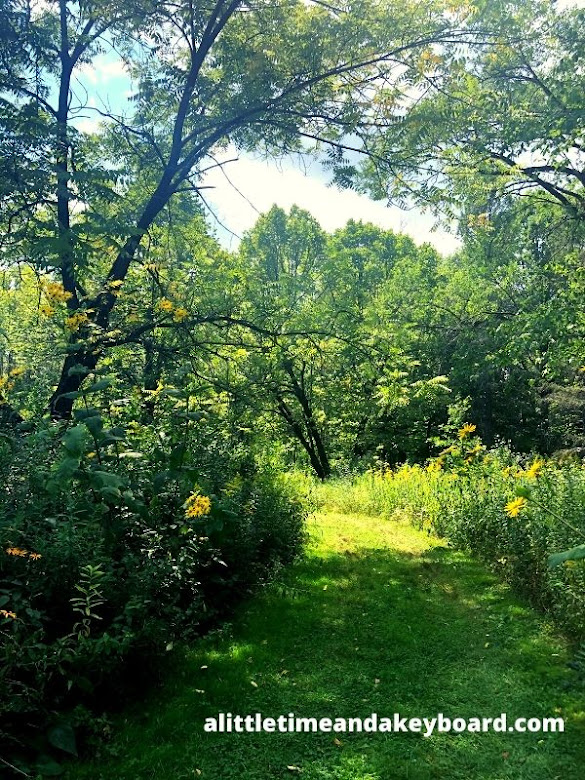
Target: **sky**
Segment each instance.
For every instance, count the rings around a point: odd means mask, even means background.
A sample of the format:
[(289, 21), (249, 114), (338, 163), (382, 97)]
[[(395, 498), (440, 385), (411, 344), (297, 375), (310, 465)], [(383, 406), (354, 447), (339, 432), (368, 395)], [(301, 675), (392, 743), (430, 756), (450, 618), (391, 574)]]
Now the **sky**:
[[(369, 198), (352, 191), (329, 186), (326, 173), (318, 162), (305, 159), (288, 158), (278, 162), (265, 160), (249, 154), (237, 154), (234, 149), (228, 149), (223, 157), (226, 163), (222, 168), (216, 168), (205, 175), (203, 183), (206, 188), (203, 193), (209, 208), (210, 223), (222, 243), (229, 248), (236, 249), (242, 234), (253, 226), (259, 214), (268, 211), (274, 203), (287, 210), (295, 204), (311, 213), (328, 232), (346, 224), (349, 219), (371, 222), (383, 228), (408, 234), (418, 243), (430, 243), (445, 255), (457, 250), (460, 243), (452, 228), (438, 223), (430, 214), (414, 209), (406, 211)], [(95, 130), (99, 117), (95, 109), (119, 109), (131, 92), (131, 83), (121, 61), (114, 58), (112, 54), (98, 55), (91, 64), (83, 66), (77, 82), (77, 90), (81, 104), (86, 102), (88, 109), (80, 112), (75, 124), (80, 130)], [(585, 0), (558, 0), (559, 8), (572, 7), (585, 8)], [(109, 106), (104, 105), (102, 96), (108, 95)]]

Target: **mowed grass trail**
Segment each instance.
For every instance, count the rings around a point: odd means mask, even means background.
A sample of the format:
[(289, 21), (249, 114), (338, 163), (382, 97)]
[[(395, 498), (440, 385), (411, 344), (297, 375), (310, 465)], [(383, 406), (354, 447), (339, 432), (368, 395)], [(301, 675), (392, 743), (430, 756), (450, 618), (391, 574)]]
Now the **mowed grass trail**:
[[(581, 780), (585, 775), (585, 699), (574, 672), (568, 668), (564, 644), (531, 609), (522, 604), (482, 566), (405, 523), (370, 517), (321, 513), (311, 524), (312, 541), (307, 557), (286, 572), (286, 585), (271, 586), (244, 605), (230, 629), (197, 643), (166, 682), (116, 720), (113, 739), (92, 762), (73, 765), (66, 777), (96, 780), (202, 778), (206, 780), (265, 780), (300, 777), (304, 780), (489, 780)], [(271, 718), (291, 712), (307, 717), (391, 716), (395, 711), (410, 717), (432, 717), (439, 712), (451, 717), (494, 717), (505, 711), (509, 718), (565, 716), (566, 732), (559, 734), (436, 734), (428, 739), (419, 734), (208, 734), (203, 731), (204, 719), (221, 711), (244, 715), (259, 712)]]

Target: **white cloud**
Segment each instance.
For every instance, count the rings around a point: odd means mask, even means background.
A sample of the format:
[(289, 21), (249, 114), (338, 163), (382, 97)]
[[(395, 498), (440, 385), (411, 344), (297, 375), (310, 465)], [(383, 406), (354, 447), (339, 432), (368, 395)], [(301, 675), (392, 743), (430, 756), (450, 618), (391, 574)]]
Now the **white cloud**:
[(79, 76), (86, 80), (93, 86), (103, 85), (113, 80), (121, 78), (128, 79), (128, 74), (124, 61), (118, 58), (112, 59), (110, 55), (96, 56), (92, 62), (82, 64), (77, 71)]
[(74, 120), (73, 123), (76, 129), (81, 132), (88, 133), (95, 133), (99, 131), (100, 125), (100, 118), (96, 116), (97, 117), (86, 117)]
[[(383, 228), (410, 235), (418, 244), (428, 242), (445, 254), (453, 252), (460, 246), (460, 242), (454, 235), (441, 230), (432, 231), (436, 221), (433, 217), (418, 210), (404, 211), (396, 207), (389, 207), (357, 193), (328, 186), (314, 163), (305, 173), (288, 161), (279, 167), (276, 163), (243, 156), (236, 162), (227, 163), (225, 171), (230, 183), (219, 168), (209, 171), (204, 178), (204, 185), (213, 188), (202, 192), (220, 221), (231, 231), (239, 236), (252, 227), (260, 213), (267, 211), (275, 204), (287, 210), (296, 205), (310, 212), (327, 232), (342, 227), (351, 219), (371, 222)], [(220, 232), (225, 243), (230, 244), (230, 237)], [(238, 242), (231, 236), (231, 246)], [(228, 154), (224, 159), (234, 158)]]

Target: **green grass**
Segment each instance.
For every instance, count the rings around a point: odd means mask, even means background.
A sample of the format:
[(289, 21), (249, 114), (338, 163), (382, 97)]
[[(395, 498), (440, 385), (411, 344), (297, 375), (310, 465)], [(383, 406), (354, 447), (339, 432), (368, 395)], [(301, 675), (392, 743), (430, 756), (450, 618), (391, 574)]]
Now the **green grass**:
[[(290, 569), (285, 585), (273, 586), (247, 603), (231, 628), (198, 642), (160, 690), (154, 691), (116, 721), (113, 738), (92, 761), (71, 766), (68, 779), (202, 778), (206, 780), (265, 780), (298, 776), (308, 780), (475, 780), (576, 780), (585, 776), (585, 702), (568, 666), (566, 646), (532, 610), (520, 602), (478, 563), (400, 521), (328, 513), (318, 516), (312, 523), (312, 542), (307, 558)], [(506, 711), (509, 718), (562, 714), (567, 720), (565, 734), (436, 734), (429, 738), (414, 734), (204, 734), (204, 719), (221, 711), (325, 717), (404, 714), (429, 718), (439, 712), (459, 717), (491, 717)]]

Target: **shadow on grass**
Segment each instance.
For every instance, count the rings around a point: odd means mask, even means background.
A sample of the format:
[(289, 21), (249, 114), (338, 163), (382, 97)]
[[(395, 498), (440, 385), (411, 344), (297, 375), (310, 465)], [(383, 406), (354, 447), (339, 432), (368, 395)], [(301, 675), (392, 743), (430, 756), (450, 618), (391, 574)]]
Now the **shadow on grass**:
[[(298, 776), (308, 780), (388, 780), (442, 778), (453, 780), (538, 780), (583, 778), (585, 753), (581, 703), (570, 689), (571, 674), (566, 668), (563, 648), (531, 610), (519, 602), (480, 565), (461, 554), (440, 547), (418, 554), (378, 548), (352, 550), (311, 558), (294, 567), (285, 585), (273, 586), (249, 604), (229, 634), (206, 638), (190, 653), (164, 688), (130, 713), (101, 760), (72, 770), (71, 777), (108, 778), (208, 778), (212, 780), (265, 780)], [(505, 712), (509, 718), (567, 716), (566, 734), (435, 734), (428, 739), (419, 734), (204, 734), (203, 721), (221, 712), (245, 715), (257, 712), (272, 718), (292, 713), (300, 717), (390, 717), (396, 712), (408, 717), (495, 717)]]

